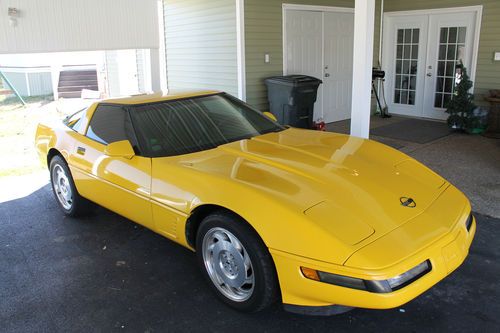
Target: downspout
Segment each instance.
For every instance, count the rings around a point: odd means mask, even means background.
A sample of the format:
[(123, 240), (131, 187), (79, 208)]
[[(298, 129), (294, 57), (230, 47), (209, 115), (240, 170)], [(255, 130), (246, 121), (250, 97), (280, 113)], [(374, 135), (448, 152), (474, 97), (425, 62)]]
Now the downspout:
[(380, 69), (382, 66), (382, 48), (383, 42), (382, 44), (383, 36), (383, 25), (384, 5), (384, 0), (381, 0), (380, 7), (380, 18), (379, 37), (379, 53), (378, 58)]
[[(382, 61), (383, 31), (383, 25), (384, 5), (384, 0), (380, 0), (380, 6), (379, 35), (378, 65), (382, 70)], [(380, 92), (383, 84), (383, 80), (378, 80), (377, 85), (377, 92)], [(382, 113), (382, 109), (378, 111)], [(377, 108), (379, 108), (378, 104), (377, 103)]]

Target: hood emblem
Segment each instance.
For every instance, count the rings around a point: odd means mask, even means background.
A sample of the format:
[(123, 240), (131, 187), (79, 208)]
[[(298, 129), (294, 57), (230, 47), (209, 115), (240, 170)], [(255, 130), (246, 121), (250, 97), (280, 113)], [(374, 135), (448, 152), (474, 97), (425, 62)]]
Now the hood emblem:
[(416, 207), (416, 202), (411, 198), (405, 197), (401, 197), (400, 200), (402, 206), (412, 208)]

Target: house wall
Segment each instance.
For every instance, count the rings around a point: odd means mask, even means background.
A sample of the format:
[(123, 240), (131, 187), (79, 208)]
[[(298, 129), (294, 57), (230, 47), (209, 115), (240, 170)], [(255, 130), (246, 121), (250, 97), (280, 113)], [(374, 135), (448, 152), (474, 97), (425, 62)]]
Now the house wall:
[(168, 84), (168, 89), (213, 89), (226, 91), (236, 97), (238, 93), (237, 68), (236, 0), (216, 0), (212, 1), (196, 0), (164, 0), (164, 7), (166, 56)]
[[(282, 8), (282, 3), (325, 6), (345, 7), (354, 8), (354, 0), (247, 0), (245, 3), (245, 40), (246, 82), (247, 102), (254, 106), (263, 110), (268, 109), (267, 92), (264, 79), (271, 76), (283, 74), (283, 53)], [(375, 23), (374, 50), (374, 65), (377, 64), (379, 45), (380, 7), (380, 0), (377, 0), (376, 4)], [(264, 63), (264, 53), (270, 53), (270, 63)]]
[(483, 95), (488, 93), (488, 89), (500, 89), (500, 61), (493, 61), (493, 55), (495, 51), (500, 51), (500, 0), (442, 0), (438, 1), (432, 0), (407, 1), (395, 0), (385, 0), (385, 12), (443, 8), (480, 5), (483, 5), (483, 15), (482, 20), (478, 54), (478, 58), (474, 88), (475, 97), (477, 104), (482, 105), (488, 104), (483, 99)]
[[(1, 0), (0, 5), (0, 53), (33, 53), (68, 51), (153, 48), (159, 48), (158, 21), (158, 0), (84, 0)], [(10, 26), (7, 14), (10, 7), (19, 9), (19, 15), (16, 26)]]
[[(3, 73), (11, 83), (14, 86), (21, 96), (41, 96), (50, 95), (53, 93), (51, 75), (50, 71), (42, 72), (34, 72), (30, 70), (26, 73), (21, 69), (16, 69), (16, 71), (10, 71), (7, 69), (2, 69)], [(7, 89), (11, 88), (7, 84), (2, 82), (3, 86)]]

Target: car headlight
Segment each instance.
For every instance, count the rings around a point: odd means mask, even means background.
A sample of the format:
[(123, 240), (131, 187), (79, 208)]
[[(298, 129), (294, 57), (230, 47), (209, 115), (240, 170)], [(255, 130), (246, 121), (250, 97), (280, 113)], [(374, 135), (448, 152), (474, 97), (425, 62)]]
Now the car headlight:
[(378, 293), (388, 293), (399, 289), (411, 283), (427, 273), (431, 270), (431, 264), (429, 260), (427, 260), (405, 272), (392, 278), (385, 280), (367, 280), (356, 278), (330, 273), (319, 271), (301, 266), (301, 272), (306, 278), (321, 282), (327, 283), (344, 287)]

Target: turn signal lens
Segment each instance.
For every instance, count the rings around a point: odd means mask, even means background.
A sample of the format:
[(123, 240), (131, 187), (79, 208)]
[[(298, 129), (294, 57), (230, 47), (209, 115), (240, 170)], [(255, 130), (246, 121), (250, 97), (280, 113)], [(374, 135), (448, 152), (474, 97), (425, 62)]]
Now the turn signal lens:
[(357, 278), (319, 271), (304, 267), (300, 267), (303, 276), (309, 279), (334, 285), (377, 293), (389, 293), (404, 287), (429, 272), (432, 268), (430, 261), (426, 260), (408, 271), (392, 278), (385, 280), (365, 280)]
[(309, 268), (303, 267), (300, 268), (302, 273), (306, 278), (318, 281), (320, 281), (320, 279), (317, 271)]

